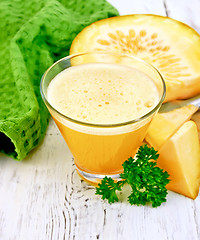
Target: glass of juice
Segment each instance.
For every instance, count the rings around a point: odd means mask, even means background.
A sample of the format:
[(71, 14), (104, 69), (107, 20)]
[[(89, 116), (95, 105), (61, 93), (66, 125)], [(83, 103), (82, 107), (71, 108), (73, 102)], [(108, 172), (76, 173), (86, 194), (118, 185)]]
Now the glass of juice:
[(164, 81), (160, 73), (151, 65), (135, 57), (120, 53), (100, 52), (92, 52), (68, 56), (54, 63), (44, 74), (41, 81), (41, 91), (42, 97), (50, 113), (58, 127), (73, 155), (77, 171), (82, 178), (90, 182), (97, 183), (105, 176), (107, 176), (117, 179), (123, 171), (122, 163), (132, 156), (133, 158), (144, 139), (147, 129), (153, 117), (159, 109), (164, 99), (166, 90)]

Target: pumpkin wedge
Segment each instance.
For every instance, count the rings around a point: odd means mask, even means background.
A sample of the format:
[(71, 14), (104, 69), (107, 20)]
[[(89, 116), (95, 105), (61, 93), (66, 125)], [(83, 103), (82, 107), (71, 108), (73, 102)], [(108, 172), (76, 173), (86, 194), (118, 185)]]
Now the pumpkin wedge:
[(165, 143), (158, 152), (160, 155), (157, 162), (158, 166), (165, 170), (169, 173), (170, 177), (168, 178), (172, 181), (165, 187), (168, 189), (177, 192), (186, 196), (193, 199), (197, 197), (199, 191), (200, 181), (200, 150), (198, 136), (197, 128), (196, 124), (192, 121), (188, 121), (183, 124), (173, 136), (168, 140)]
[(200, 93), (200, 37), (198, 33), (188, 26), (180, 22), (167, 17), (164, 17), (155, 15), (135, 14), (137, 15), (131, 15), (115, 17), (101, 20), (92, 24), (81, 31), (74, 40), (71, 46), (70, 54), (92, 51), (116, 51), (134, 55), (145, 60), (155, 66), (162, 74), (165, 80), (167, 88), (167, 92), (165, 102), (177, 99), (183, 99), (188, 98)]
[(198, 132), (199, 140), (200, 142), (200, 110), (198, 111), (192, 116), (191, 120), (192, 120), (196, 123)]
[(193, 105), (187, 105), (189, 106), (184, 106), (165, 113), (157, 113), (153, 119), (147, 131), (147, 133), (145, 139), (147, 142), (157, 150), (159, 150), (162, 145), (180, 128), (183, 123), (189, 120), (192, 116), (198, 109), (199, 108)]

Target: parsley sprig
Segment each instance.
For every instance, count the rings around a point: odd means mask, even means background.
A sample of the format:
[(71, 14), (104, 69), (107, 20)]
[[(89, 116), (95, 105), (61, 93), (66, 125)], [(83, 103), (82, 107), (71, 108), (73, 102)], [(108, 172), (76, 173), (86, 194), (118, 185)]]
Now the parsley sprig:
[(156, 166), (156, 160), (158, 159), (159, 155), (155, 149), (149, 147), (145, 144), (139, 148), (138, 152), (134, 158), (131, 157), (122, 164), (124, 171), (120, 176), (121, 180), (116, 182), (111, 178), (107, 176), (103, 178), (101, 182), (96, 189), (96, 194), (102, 195), (102, 199), (107, 199), (109, 203), (113, 203), (118, 201), (117, 191), (121, 191), (125, 183), (129, 184), (131, 187), (131, 193), (128, 198), (129, 203), (132, 205), (134, 204), (139, 205), (144, 205), (149, 202), (151, 202), (153, 207), (160, 206), (162, 202), (166, 202), (167, 191), (166, 186), (170, 180), (168, 179), (169, 175), (167, 172)]

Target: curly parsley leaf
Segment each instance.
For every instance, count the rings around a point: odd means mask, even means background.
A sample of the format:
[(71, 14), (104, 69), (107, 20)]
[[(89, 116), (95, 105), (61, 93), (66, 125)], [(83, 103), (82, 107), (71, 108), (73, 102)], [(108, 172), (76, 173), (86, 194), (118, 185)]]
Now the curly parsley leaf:
[(124, 172), (120, 176), (123, 180), (116, 182), (111, 178), (105, 177), (102, 181), (97, 187), (96, 194), (102, 195), (102, 199), (107, 199), (109, 203), (112, 203), (119, 200), (117, 196), (116, 191), (121, 191), (124, 184), (127, 183), (131, 186), (132, 190), (128, 200), (131, 205), (135, 204), (140, 206), (140, 204), (144, 205), (149, 202), (151, 202), (153, 207), (161, 206), (161, 203), (166, 201), (167, 191), (166, 186), (169, 182), (169, 175), (167, 172), (156, 166), (156, 161), (160, 155), (152, 148), (150, 148), (146, 145), (142, 145), (139, 149), (134, 159), (131, 157), (123, 163)]
[(121, 191), (122, 187), (124, 184), (124, 182), (122, 181), (115, 182), (112, 178), (106, 176), (106, 177), (103, 178), (101, 182), (96, 189), (96, 194), (101, 195), (102, 195), (102, 199), (107, 199), (109, 203), (111, 203), (118, 202), (118, 198), (116, 193), (117, 189), (119, 191)]

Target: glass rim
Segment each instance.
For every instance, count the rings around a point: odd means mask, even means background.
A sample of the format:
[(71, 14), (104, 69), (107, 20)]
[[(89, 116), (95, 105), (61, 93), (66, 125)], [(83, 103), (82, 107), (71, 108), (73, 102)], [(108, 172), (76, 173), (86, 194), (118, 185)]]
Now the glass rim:
[[(69, 55), (60, 59), (51, 65), (44, 73), (41, 79), (40, 86), (40, 92), (43, 100), (47, 106), (48, 107), (62, 117), (67, 120), (76, 124), (77, 124), (89, 127), (106, 128), (120, 127), (125, 126), (139, 122), (146, 119), (159, 109), (163, 102), (166, 94), (166, 85), (164, 79), (159, 71), (151, 64), (135, 56), (124, 53), (104, 51), (92, 51), (90, 52), (86, 52), (74, 54)], [(158, 75), (161, 80), (162, 84), (162, 94), (159, 101), (154, 108), (145, 114), (138, 118), (131, 120), (119, 123), (109, 124), (102, 124), (86, 122), (74, 119), (62, 113), (56, 109), (50, 104), (45, 95), (43, 89), (44, 81), (46, 76), (51, 69), (60, 62), (84, 55), (88, 55), (89, 54), (105, 54), (120, 55), (126, 57), (131, 58), (139, 62), (144, 64), (154, 70)]]

